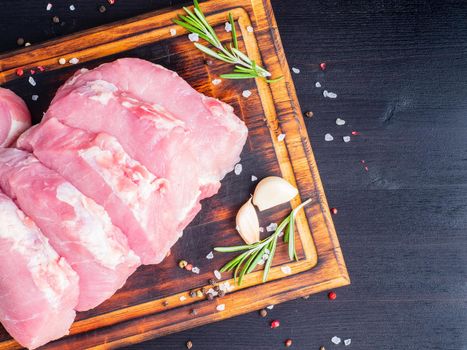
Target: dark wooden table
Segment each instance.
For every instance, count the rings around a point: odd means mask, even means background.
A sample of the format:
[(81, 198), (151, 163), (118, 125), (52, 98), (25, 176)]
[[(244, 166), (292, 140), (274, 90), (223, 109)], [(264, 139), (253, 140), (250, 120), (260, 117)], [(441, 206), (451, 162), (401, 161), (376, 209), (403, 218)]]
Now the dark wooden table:
[[(294, 76), (301, 107), (315, 113), (307, 124), (330, 205), (339, 208), (335, 221), (352, 280), (352, 286), (337, 290), (337, 300), (330, 301), (322, 294), (276, 306), (265, 319), (254, 313), (137, 345), (130, 349), (183, 349), (190, 338), (194, 349), (281, 349), (286, 338), (293, 339), (293, 349), (345, 348), (342, 344), (337, 347), (329, 342), (333, 335), (352, 339), (351, 349), (433, 349), (452, 350), (467, 349), (467, 2), (450, 0), (428, 1), (370, 0), (366, 1), (272, 0), (289, 63), (302, 71)], [(18, 36), (33, 43), (179, 3), (179, 1), (119, 0), (112, 7), (104, 0), (49, 1), (55, 5), (50, 13), (45, 10), (47, 1), (0, 0), (0, 51), (15, 49)], [(338, 93), (336, 99), (323, 98), (323, 88)], [(281, 320), (281, 328), (269, 330), (270, 319)], [(344, 143), (342, 137), (358, 131), (349, 143)], [(53, 14), (59, 16), (64, 25), (51, 23)], [(326, 132), (334, 135), (334, 142), (324, 142)], [(337, 127), (336, 118), (344, 119), (347, 125)], [(99, 5), (107, 5), (107, 11), (101, 14), (97, 9)], [(326, 71), (319, 70), (319, 62), (327, 62)], [(73, 13), (67, 8), (74, 2), (76, 9)], [(318, 81), (324, 88), (314, 87)]]

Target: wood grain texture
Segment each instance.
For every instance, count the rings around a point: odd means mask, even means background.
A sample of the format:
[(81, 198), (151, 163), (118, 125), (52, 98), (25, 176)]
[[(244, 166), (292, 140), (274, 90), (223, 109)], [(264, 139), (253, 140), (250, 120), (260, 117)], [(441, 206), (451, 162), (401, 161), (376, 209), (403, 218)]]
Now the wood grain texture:
[[(193, 349), (211, 350), (282, 349), (284, 339), (293, 338), (293, 350), (318, 350), (321, 345), (333, 350), (330, 338), (335, 335), (353, 338), (349, 349), (370, 350), (464, 350), (467, 343), (467, 286), (465, 282), (467, 259), (467, 195), (465, 189), (467, 174), (465, 138), (467, 131), (465, 112), (467, 108), (467, 4), (462, 0), (337, 1), (271, 0), (289, 64), (301, 69), (301, 73), (293, 76), (301, 108), (314, 111), (314, 117), (305, 121), (330, 205), (340, 210), (333, 218), (352, 278), (351, 286), (337, 290), (337, 300), (330, 302), (324, 293), (276, 305), (265, 319), (254, 312), (126, 347), (130, 350), (184, 350), (186, 340), (193, 340)], [(188, 1), (174, 0), (146, 0), (118, 1), (101, 15), (96, 8), (106, 0), (80, 0), (74, 13), (69, 11), (67, 2), (53, 1), (53, 12), (45, 11), (46, 1), (2, 0), (0, 4), (0, 51), (6, 52), (16, 48), (16, 39), (20, 36), (35, 43), (173, 5), (180, 6)], [(346, 145), (339, 139), (353, 129), (362, 133)], [(324, 99), (321, 93), (324, 88), (339, 94), (336, 100)], [(272, 319), (281, 319), (281, 327), (272, 331), (268, 327)], [(329, 131), (335, 136), (335, 143), (324, 142), (324, 135)], [(346, 127), (337, 127), (334, 120), (339, 116), (347, 121)], [(66, 24), (55, 26), (50, 18), (56, 14)], [(361, 158), (367, 161), (370, 170), (366, 173), (360, 163)], [(319, 62), (327, 61), (328, 69), (324, 72), (319, 69)], [(324, 86), (320, 89), (313, 87), (317, 80)]]
[[(221, 40), (229, 40), (230, 35), (223, 30), (228, 12), (232, 13), (237, 24), (241, 49), (271, 72), (274, 77), (284, 76), (283, 80), (271, 85), (262, 80), (226, 81), (215, 87), (210, 81), (226, 70), (225, 64), (217, 62), (212, 65), (205, 65), (206, 57), (194, 48), (183, 29), (173, 24), (172, 20), (180, 10), (164, 10), (88, 31), (0, 56), (0, 83), (25, 97), (40, 87), (40, 104), (27, 99), (37, 123), (56, 90), (75, 70), (83, 67), (91, 68), (119, 57), (141, 57), (166, 66), (176, 71), (199, 91), (219, 98), (231, 104), (249, 128), (249, 138), (242, 154), (243, 173), (239, 176), (230, 173), (224, 180), (220, 194), (203, 202), (203, 211), (185, 231), (185, 236), (174, 248), (171, 255), (160, 265), (141, 267), (116, 295), (97, 308), (78, 315), (69, 335), (46, 346), (50, 349), (114, 348), (238, 315), (272, 304), (348, 284), (349, 279), (332, 221), (295, 92), (272, 10), (268, 1), (244, 0), (233, 4), (226, 0), (203, 2), (202, 7), (210, 23), (217, 28)], [(230, 258), (226, 254), (215, 254), (213, 261), (204, 258), (214, 246), (241, 244), (240, 239), (234, 228), (235, 213), (255, 186), (250, 179), (252, 173), (260, 178), (271, 174), (281, 175), (298, 188), (300, 193), (291, 203), (293, 209), (308, 197), (313, 200), (296, 218), (297, 241), (300, 261), (289, 262), (285, 244), (280, 244), (266, 284), (262, 284), (262, 270), (257, 271), (245, 276), (242, 286), (236, 286), (232, 293), (213, 301), (189, 296), (190, 291), (204, 287), (209, 288), (205, 281), (213, 277), (212, 271), (221, 266)], [(262, 221), (265, 227), (271, 222), (278, 222), (292, 209), (288, 204), (262, 213)], [(28, 71), (39, 66), (47, 67), (45, 72), (33, 74), (38, 87), (31, 87), (27, 81), (29, 73), (19, 79), (16, 73), (18, 68)], [(179, 259), (187, 260), (200, 268), (202, 273), (195, 275), (176, 267)], [(0, 340), (0, 349), (13, 349), (19, 346), (3, 331)], [(65, 58), (67, 62), (74, 57), (79, 58), (79, 65), (59, 64), (59, 58)], [(241, 96), (241, 92), (248, 88), (253, 94), (247, 99)], [(286, 265), (291, 268), (292, 274), (286, 275), (281, 268)], [(225, 304), (225, 311), (215, 310), (219, 303)], [(287, 135), (284, 141), (278, 141), (278, 136), (283, 133)], [(254, 33), (246, 31), (247, 26), (253, 26)], [(169, 29), (177, 29), (177, 34), (172, 36)], [(198, 311), (195, 317), (190, 312), (194, 307)], [(226, 274), (224, 281), (232, 278)]]

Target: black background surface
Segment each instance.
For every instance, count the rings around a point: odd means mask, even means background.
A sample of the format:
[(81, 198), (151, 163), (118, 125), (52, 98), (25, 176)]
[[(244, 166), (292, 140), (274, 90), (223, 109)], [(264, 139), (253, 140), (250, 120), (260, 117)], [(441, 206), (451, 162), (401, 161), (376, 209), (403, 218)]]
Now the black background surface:
[[(183, 349), (186, 341), (191, 339), (195, 349), (281, 349), (286, 338), (293, 338), (293, 349), (319, 349), (320, 344), (329, 349), (428, 349), (459, 350), (467, 347), (467, 2), (446, 0), (434, 1), (413, 1), (379, 0), (357, 1), (317, 0), (286, 1), (272, 0), (273, 5), (289, 64), (302, 70), (294, 79), (302, 109), (314, 111), (314, 117), (306, 120), (313, 147), (330, 205), (340, 210), (334, 219), (353, 284), (337, 291), (337, 300), (329, 301), (324, 293), (276, 306), (265, 320), (254, 313), (136, 345), (130, 349)], [(47, 1), (0, 0), (0, 52), (15, 49), (18, 36), (34, 43), (182, 2), (178, 1), (120, 0), (110, 7), (105, 1), (54, 1), (51, 13), (45, 10)], [(335, 335), (353, 340), (349, 347), (331, 345), (330, 338)], [(268, 329), (270, 319), (280, 319), (281, 327), (274, 330)], [(323, 88), (338, 94), (334, 101), (322, 96)], [(361, 133), (346, 143), (341, 138), (354, 130)], [(52, 15), (58, 15), (64, 26), (52, 23)], [(346, 125), (338, 127), (334, 121), (339, 117), (347, 121)], [(324, 142), (326, 132), (334, 135), (334, 142)], [(107, 6), (107, 12), (103, 14), (96, 10), (101, 3)], [(327, 68), (324, 72), (319, 69), (319, 62), (327, 62)], [(77, 9), (72, 13), (67, 6), (73, 3)], [(321, 89), (314, 87), (317, 80), (323, 85)]]

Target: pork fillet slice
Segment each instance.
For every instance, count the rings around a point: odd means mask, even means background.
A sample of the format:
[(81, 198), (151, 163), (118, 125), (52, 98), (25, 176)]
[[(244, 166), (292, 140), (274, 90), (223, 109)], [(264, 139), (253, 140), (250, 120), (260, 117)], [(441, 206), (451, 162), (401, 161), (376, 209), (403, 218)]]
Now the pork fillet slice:
[(73, 271), (65, 259), (59, 256), (33, 221), (22, 212), (9, 197), (0, 191), (0, 254), (1, 258), (0, 269), (0, 321), (6, 329), (22, 346), (32, 349), (36, 348), (48, 342), (68, 334), (70, 326), (75, 318), (75, 313), (74, 309), (77, 304), (79, 291), (77, 274)]
[(157, 212), (157, 222), (173, 224), (172, 228), (154, 235), (161, 244), (157, 257), (144, 263), (156, 263), (163, 259), (167, 252), (180, 236), (183, 230), (201, 209), (200, 200), (216, 193), (220, 187), (220, 180), (230, 171), (239, 160), (241, 151), (246, 141), (247, 129), (244, 123), (236, 117), (231, 106), (197, 92), (174, 72), (144, 60), (128, 58), (105, 64), (93, 70), (80, 70), (59, 89), (44, 119), (56, 118), (66, 125), (97, 133), (104, 132), (116, 137), (127, 153), (146, 167), (156, 176), (167, 179), (168, 183), (164, 198), (163, 213)]
[[(78, 88), (49, 108), (48, 116), (42, 123), (55, 119), (69, 126), (95, 133), (105, 133), (115, 137), (129, 156), (142, 164), (156, 177), (168, 179), (158, 199), (157, 209), (154, 214), (157, 225), (150, 243), (140, 249), (133, 247), (141, 257), (144, 264), (159, 263), (166, 255), (172, 245), (177, 241), (186, 225), (191, 221), (201, 208), (199, 201), (202, 195), (199, 179), (204, 170), (199, 163), (199, 154), (190, 146), (191, 140), (182, 122), (174, 118), (160, 107), (154, 108), (149, 104), (137, 100), (125, 92), (118, 92), (113, 85), (97, 81), (93, 81)], [(211, 188), (217, 191), (220, 184), (217, 180)]]
[[(198, 174), (201, 185), (201, 199), (216, 194), (219, 187), (218, 182), (229, 172), (240, 159), (240, 154), (247, 137), (247, 129), (244, 123), (234, 114), (231, 106), (218, 100), (199, 93), (175, 72), (145, 60), (134, 58), (123, 58), (100, 66), (95, 69), (78, 71), (73, 77), (58, 90), (49, 110), (53, 116), (58, 116), (53, 111), (59, 112), (63, 103), (59, 102), (75, 89), (85, 86), (93, 81), (104, 81), (116, 87), (116, 91), (129, 93), (138, 100), (151, 104), (157, 109), (162, 108), (184, 123), (185, 128), (190, 131), (190, 148), (193, 154), (198, 156), (197, 167), (203, 170)], [(74, 123), (75, 115), (61, 114), (60, 118), (66, 119), (66, 123)]]
[(104, 207), (114, 224), (120, 228), (127, 236), (130, 246), (143, 261), (151, 261), (157, 254), (159, 241), (155, 236), (158, 231), (171, 230), (170, 226), (164, 227), (165, 222), (156, 223), (156, 212), (164, 207), (163, 196), (167, 180), (157, 178), (142, 165), (127, 154), (115, 137), (103, 133), (95, 134), (87, 131), (66, 126), (56, 119), (52, 118), (30, 129), (20, 137), (17, 143), (18, 147), (31, 151), (41, 162), (61, 175), (85, 195), (91, 198)]
[(67, 260), (80, 277), (79, 283), (80, 291), (79, 300), (76, 310), (81, 311), (90, 309), (98, 305), (113, 295), (125, 282), (128, 277), (140, 265), (140, 260), (129, 247), (126, 238), (118, 228), (112, 224), (110, 219), (105, 210), (91, 199), (85, 196), (56, 172), (44, 166), (33, 156), (26, 152), (15, 149), (0, 149), (0, 185), (5, 193), (17, 201), (18, 205), (28, 216), (32, 218), (49, 240), (54, 249)]

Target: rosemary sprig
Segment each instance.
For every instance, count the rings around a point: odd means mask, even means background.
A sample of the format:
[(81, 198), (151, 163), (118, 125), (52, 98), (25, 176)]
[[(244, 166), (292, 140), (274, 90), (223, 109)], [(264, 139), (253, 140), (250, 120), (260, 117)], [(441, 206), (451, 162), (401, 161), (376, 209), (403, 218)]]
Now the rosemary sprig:
[(193, 43), (197, 48), (206, 54), (214, 58), (230, 64), (234, 65), (233, 73), (222, 74), (221, 77), (227, 79), (243, 79), (260, 78), (264, 79), (269, 83), (277, 81), (283, 78), (282, 76), (274, 79), (268, 79), (272, 74), (265, 69), (255, 63), (256, 62), (239, 50), (236, 30), (233, 15), (229, 13), (228, 18), (231, 28), (232, 43), (227, 47), (222, 44), (211, 25), (208, 23), (206, 18), (200, 8), (197, 0), (193, 0), (194, 6), (193, 11), (186, 7), (182, 7), (187, 15), (180, 15), (172, 21), (181, 26), (190, 32), (196, 34), (214, 47), (214, 50), (197, 42)]
[(259, 242), (248, 245), (235, 246), (229, 247), (215, 247), (215, 251), (226, 253), (244, 251), (224, 265), (219, 271), (224, 272), (234, 271), (234, 281), (237, 281), (238, 275), (238, 284), (241, 285), (244, 276), (253, 271), (262, 259), (265, 254), (268, 254), (263, 273), (263, 282), (266, 282), (276, 249), (279, 236), (286, 229), (282, 240), (288, 244), (288, 252), (290, 260), (298, 260), (295, 245), (294, 228), (295, 218), (299, 210), (311, 202), (310, 198), (295, 208), (291, 212), (278, 226), (273, 234)]

